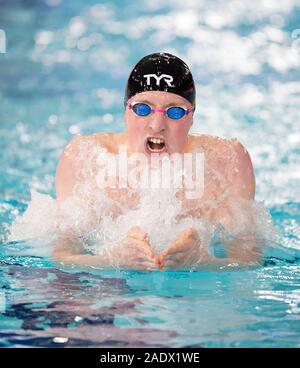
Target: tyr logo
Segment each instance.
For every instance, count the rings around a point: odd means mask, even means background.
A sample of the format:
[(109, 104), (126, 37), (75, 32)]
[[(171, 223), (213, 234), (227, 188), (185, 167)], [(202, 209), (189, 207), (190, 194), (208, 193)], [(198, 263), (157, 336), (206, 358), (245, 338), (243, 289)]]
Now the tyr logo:
[(164, 79), (165, 83), (170, 87), (172, 87), (173, 77), (171, 75), (163, 74), (160, 76), (155, 75), (157, 74), (145, 74), (147, 75), (143, 75), (147, 80), (147, 85), (150, 85), (151, 83), (150, 81), (151, 77), (155, 78), (157, 87), (158, 86), (160, 86), (160, 83), (161, 79)]

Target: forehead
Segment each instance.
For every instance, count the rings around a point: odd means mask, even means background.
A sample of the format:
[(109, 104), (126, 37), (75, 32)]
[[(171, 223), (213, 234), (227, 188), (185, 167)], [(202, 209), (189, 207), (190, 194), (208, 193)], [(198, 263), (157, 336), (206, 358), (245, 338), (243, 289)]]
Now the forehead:
[(176, 94), (168, 92), (158, 91), (145, 91), (147, 92), (142, 92), (137, 94), (133, 96), (130, 100), (131, 103), (136, 102), (145, 102), (149, 103), (153, 105), (158, 105), (162, 106), (173, 105), (177, 104), (182, 105), (189, 107), (191, 104), (184, 98)]

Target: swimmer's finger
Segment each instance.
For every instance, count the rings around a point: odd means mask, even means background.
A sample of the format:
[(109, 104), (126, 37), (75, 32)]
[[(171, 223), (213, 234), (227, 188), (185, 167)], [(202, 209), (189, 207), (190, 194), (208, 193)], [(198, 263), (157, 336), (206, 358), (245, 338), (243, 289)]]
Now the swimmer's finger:
[(179, 253), (181, 254), (172, 255), (174, 256), (169, 256), (165, 257), (162, 263), (163, 264), (168, 264), (166, 263), (170, 262), (175, 264), (176, 263), (180, 264), (185, 262), (186, 259), (188, 259), (190, 255), (187, 253)]
[(191, 239), (195, 240), (199, 238), (199, 234), (198, 233), (193, 227), (189, 227), (181, 232), (179, 236), (179, 239)]
[(119, 262), (126, 262), (126, 260), (131, 260), (137, 258), (154, 260), (156, 256), (154, 255), (152, 250), (147, 247), (144, 242), (140, 242), (136, 240), (132, 241), (128, 241), (119, 246), (114, 249), (111, 249), (110, 253), (110, 257), (116, 261)]
[(134, 253), (131, 258), (136, 261), (147, 261), (155, 263), (158, 263), (158, 257), (156, 256), (152, 257), (152, 256), (142, 252), (137, 251), (137, 252)]
[(143, 262), (143, 266), (145, 269), (155, 271), (153, 270), (158, 270), (159, 267), (157, 263), (155, 262)]
[(154, 251), (149, 244), (143, 241), (135, 239), (128, 239), (128, 245), (132, 251), (140, 252), (149, 257), (154, 258), (156, 255)]
[(199, 252), (200, 250), (199, 244), (195, 243), (189, 243), (177, 248), (175, 248), (170, 252), (168, 252), (165, 256), (166, 259), (174, 257), (185, 257), (185, 256), (195, 252)]
[(180, 269), (182, 264), (177, 261), (171, 260), (167, 260), (169, 261), (165, 261), (162, 265), (161, 263), (161, 270), (171, 270)]
[(191, 266), (196, 262), (199, 260), (200, 252), (199, 248), (194, 248), (188, 252), (178, 253), (170, 255), (168, 255), (162, 259), (160, 260), (160, 264), (161, 268), (174, 269), (182, 268), (186, 266)]
[(161, 253), (161, 257), (164, 258), (173, 257), (174, 255), (187, 253), (188, 252), (195, 246), (193, 243), (194, 242), (189, 242), (184, 244), (180, 243), (175, 243), (163, 252)]
[(133, 269), (142, 270), (156, 270), (158, 269), (158, 265), (156, 261), (151, 259), (138, 258), (134, 258), (136, 259), (131, 260), (131, 266)]
[(168, 269), (173, 270), (184, 269), (192, 265), (195, 262), (191, 262), (191, 259), (188, 257), (182, 257), (178, 259), (169, 259), (164, 261), (161, 265), (162, 269)]
[(141, 227), (137, 226), (130, 228), (127, 234), (128, 237), (130, 237), (134, 238), (138, 240), (147, 241), (149, 241), (149, 237), (147, 233)]
[(187, 244), (185, 241), (184, 243), (181, 241), (176, 241), (176, 242), (172, 244), (160, 254), (162, 255), (160, 256), (164, 257), (169, 254), (172, 254), (178, 252), (178, 251), (181, 252), (186, 248)]

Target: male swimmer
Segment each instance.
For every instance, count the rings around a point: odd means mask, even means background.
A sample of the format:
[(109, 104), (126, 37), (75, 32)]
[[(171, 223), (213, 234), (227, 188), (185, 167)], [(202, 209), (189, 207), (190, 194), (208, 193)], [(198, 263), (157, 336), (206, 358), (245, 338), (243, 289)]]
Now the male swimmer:
[[(56, 179), (57, 202), (61, 203), (74, 193), (77, 186), (95, 180), (96, 172), (86, 169), (86, 160), (78, 160), (78, 154), (81, 146), (105, 148), (110, 154), (117, 154), (120, 145), (126, 145), (128, 154), (141, 153), (149, 157), (154, 154), (171, 155), (175, 153), (183, 154), (197, 152), (204, 152), (205, 168), (204, 186), (201, 201), (181, 196), (182, 211), (177, 218), (191, 217), (204, 218), (211, 222), (219, 224), (229, 231), (240, 228), (240, 217), (233, 211), (237, 205), (243, 212), (243, 225), (248, 234), (240, 234), (240, 240), (227, 240), (227, 257), (221, 259), (210, 255), (207, 247), (201, 247), (202, 237), (198, 230), (192, 227), (187, 227), (173, 244), (169, 244), (160, 254), (156, 253), (151, 244), (149, 234), (140, 227), (134, 227), (129, 230), (123, 242), (112, 247), (109, 251), (105, 250), (99, 255), (83, 254), (75, 247), (62, 239), (55, 247), (54, 256), (60, 262), (101, 268), (112, 266), (112, 259), (121, 269), (152, 270), (184, 270), (195, 269), (215, 264), (220, 265), (236, 264), (242, 265), (260, 262), (260, 253), (254, 241), (244, 239), (252, 233), (251, 229), (253, 218), (247, 205), (255, 196), (255, 180), (250, 156), (243, 146), (235, 139), (231, 140), (205, 135), (190, 135), (189, 131), (193, 123), (193, 116), (195, 109), (195, 85), (190, 69), (180, 58), (167, 53), (155, 53), (142, 58), (133, 69), (128, 79), (125, 96), (125, 113), (126, 131), (120, 134), (108, 133), (97, 133), (90, 136), (75, 136), (61, 155), (57, 168)], [(134, 196), (123, 189), (106, 190), (107, 195), (112, 197), (116, 201), (134, 203), (139, 201), (138, 193)]]

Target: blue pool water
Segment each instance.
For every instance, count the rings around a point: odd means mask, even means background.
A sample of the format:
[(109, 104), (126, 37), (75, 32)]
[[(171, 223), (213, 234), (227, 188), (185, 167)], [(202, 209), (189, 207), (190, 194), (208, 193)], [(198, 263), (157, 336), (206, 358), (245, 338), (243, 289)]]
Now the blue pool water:
[[(6, 54), (0, 54), (0, 143), (1, 147), (0, 218), (0, 346), (32, 346), (245, 347), (300, 347), (300, 243), (299, 162), (300, 50), (294, 31), (300, 27), (300, 8), (297, 0), (277, 1), (262, 1), (254, 7), (252, 1), (169, 1), (111, 1), (107, 2), (59, 0), (1, 0), (0, 5), (0, 29), (5, 30), (7, 41)], [(278, 244), (266, 253), (264, 266), (258, 268), (218, 272), (152, 272), (91, 271), (77, 268), (63, 269), (52, 261), (46, 246), (41, 241), (38, 253), (32, 240), (9, 242), (8, 235), (13, 221), (26, 210), (30, 197), (30, 188), (54, 196), (54, 181), (55, 169), (60, 153), (74, 133), (86, 134), (106, 130), (117, 132), (124, 130), (122, 97), (128, 72), (137, 60), (146, 54), (160, 50), (172, 52), (186, 60), (191, 67), (198, 86), (197, 107), (193, 131), (230, 138), (236, 137), (247, 147), (254, 164), (257, 188), (256, 200), (263, 203), (272, 216), (278, 235)]]

